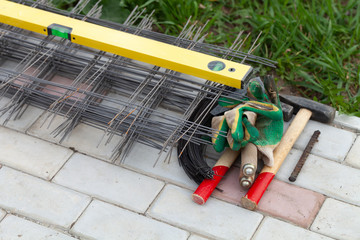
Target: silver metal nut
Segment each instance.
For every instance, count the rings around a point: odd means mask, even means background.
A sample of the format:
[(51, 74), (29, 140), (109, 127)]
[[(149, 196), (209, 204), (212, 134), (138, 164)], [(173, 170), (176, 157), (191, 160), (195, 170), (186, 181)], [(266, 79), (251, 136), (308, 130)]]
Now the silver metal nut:
[(252, 185), (253, 181), (253, 178), (249, 177), (242, 177), (240, 181), (240, 185), (244, 188), (248, 188)]
[(255, 171), (255, 169), (254, 165), (250, 164), (247, 164), (243, 166), (243, 174), (246, 176), (250, 176), (254, 175)]

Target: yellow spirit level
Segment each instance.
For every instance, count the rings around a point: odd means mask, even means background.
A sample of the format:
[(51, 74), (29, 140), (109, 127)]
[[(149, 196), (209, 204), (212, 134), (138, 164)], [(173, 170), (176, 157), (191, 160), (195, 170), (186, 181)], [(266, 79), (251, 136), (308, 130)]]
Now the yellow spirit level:
[(133, 59), (173, 70), (237, 88), (241, 88), (241, 80), (245, 79), (252, 69), (252, 67), (247, 65), (241, 64), (179, 47), (123, 32), (68, 17), (4, 0), (0, 0), (0, 22), (20, 28), (46, 35), (53, 35), (70, 40), (72, 42), (82, 45)]

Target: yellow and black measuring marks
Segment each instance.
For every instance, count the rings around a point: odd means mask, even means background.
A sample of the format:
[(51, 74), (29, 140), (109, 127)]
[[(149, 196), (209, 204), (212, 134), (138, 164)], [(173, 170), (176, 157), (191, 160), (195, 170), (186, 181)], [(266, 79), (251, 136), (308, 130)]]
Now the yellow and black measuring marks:
[(82, 45), (133, 59), (173, 70), (237, 88), (241, 88), (241, 80), (245, 79), (252, 69), (250, 66), (230, 61), (164, 43), (127, 33), (53, 13), (8, 1), (0, 0), (0, 22), (20, 28), (46, 35), (53, 35), (70, 40), (72, 42)]

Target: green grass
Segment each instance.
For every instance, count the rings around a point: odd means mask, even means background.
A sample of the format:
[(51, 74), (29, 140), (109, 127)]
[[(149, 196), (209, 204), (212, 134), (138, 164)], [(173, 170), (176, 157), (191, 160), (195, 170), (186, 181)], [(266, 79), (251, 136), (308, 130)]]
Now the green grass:
[[(103, 17), (115, 21), (123, 21), (136, 4), (150, 12), (155, 9), (155, 16), (157, 24), (157, 31), (177, 35), (189, 16), (201, 24), (211, 19), (206, 29), (209, 33), (206, 41), (215, 44), (230, 45), (240, 30), (252, 31), (254, 35), (262, 30), (261, 47), (256, 50), (254, 54), (278, 61), (278, 67), (274, 72), (277, 79), (295, 86), (300, 93), (321, 102), (333, 105), (341, 112), (353, 115), (360, 116), (360, 13), (360, 1), (356, 0), (341, 1), (321, 0), (295, 0), (291, 1), (271, 0), (258, 1), (238, 0), (227, 1), (223, 0), (213, 1), (186, 0), (182, 1), (170, 0), (150, 0), (146, 1), (136, 0), (125, 0), (119, 1), (107, 0), (102, 2), (104, 9)], [(61, 8), (71, 8), (75, 0), (57, 1)], [(263, 68), (262, 73), (274, 70)]]

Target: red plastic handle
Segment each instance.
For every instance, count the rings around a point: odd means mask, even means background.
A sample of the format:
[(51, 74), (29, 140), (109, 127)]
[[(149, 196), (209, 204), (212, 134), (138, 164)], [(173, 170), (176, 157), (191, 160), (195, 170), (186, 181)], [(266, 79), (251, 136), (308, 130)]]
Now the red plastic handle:
[(229, 167), (225, 166), (215, 166), (211, 169), (214, 171), (214, 175), (213, 179), (205, 179), (198, 187), (194, 193), (193, 192), (192, 198), (194, 202), (200, 205), (203, 205), (208, 199), (216, 187), (227, 171), (228, 171)]
[(274, 173), (268, 172), (261, 172), (247, 193), (241, 200), (242, 205), (246, 208), (251, 210), (255, 210), (259, 202), (267, 188), (273, 179), (275, 175)]

